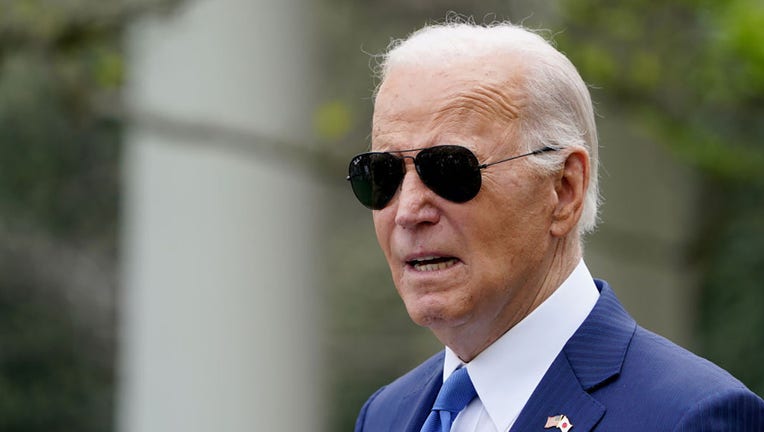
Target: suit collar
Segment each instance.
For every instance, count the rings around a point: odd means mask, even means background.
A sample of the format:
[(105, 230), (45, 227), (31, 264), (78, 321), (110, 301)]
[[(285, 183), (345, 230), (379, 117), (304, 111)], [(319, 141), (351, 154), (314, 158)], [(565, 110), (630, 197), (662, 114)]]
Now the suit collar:
[(601, 294), (592, 312), (564, 347), (537, 387), (515, 422), (510, 431), (532, 431), (549, 432), (543, 428), (548, 417), (563, 414), (569, 418), (575, 432), (588, 432), (600, 421), (607, 408), (588, 393), (595, 388), (602, 385), (620, 373), (626, 352), (637, 324), (624, 310), (607, 284), (602, 281), (595, 281)]
[[(408, 432), (419, 432), (426, 419), (430, 412), (439, 391), (443, 383), (443, 376), (444, 352), (441, 352), (435, 356), (435, 364), (437, 366), (430, 369), (424, 379), (419, 382), (422, 384), (411, 388), (407, 394), (403, 396), (400, 406), (407, 410), (407, 415), (401, 417), (399, 422), (390, 430), (398, 430)], [(407, 407), (411, 407), (410, 411)]]
[(600, 292), (600, 298), (589, 316), (568, 342), (563, 350), (569, 361), (574, 373), (578, 378), (583, 389), (589, 391), (611, 378), (619, 374), (630, 342), (636, 328), (636, 323), (624, 309), (607, 283), (600, 280), (594, 280)]

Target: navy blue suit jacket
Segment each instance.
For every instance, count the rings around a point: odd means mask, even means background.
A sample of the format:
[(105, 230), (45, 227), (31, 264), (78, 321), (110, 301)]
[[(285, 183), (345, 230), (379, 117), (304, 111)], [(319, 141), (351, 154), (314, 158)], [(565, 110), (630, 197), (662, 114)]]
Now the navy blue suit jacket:
[[(567, 416), (573, 425), (572, 432), (601, 431), (678, 431), (717, 431), (764, 432), (764, 401), (719, 367), (638, 326), (623, 308), (607, 284), (597, 280), (596, 284), (601, 294), (592, 312), (564, 347), (542, 379), (516, 420), (510, 432), (550, 432), (544, 427), (548, 417), (563, 414)], [(373, 394), (363, 407), (356, 422), (355, 432), (418, 432), (427, 417), (442, 383), (443, 351)]]

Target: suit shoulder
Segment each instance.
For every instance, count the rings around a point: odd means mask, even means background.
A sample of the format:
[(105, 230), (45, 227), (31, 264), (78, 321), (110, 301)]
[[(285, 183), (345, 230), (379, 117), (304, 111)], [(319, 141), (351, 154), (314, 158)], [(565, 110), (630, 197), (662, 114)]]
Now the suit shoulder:
[(677, 425), (696, 417), (693, 413), (707, 415), (711, 413), (729, 419), (735, 416), (762, 418), (763, 401), (738, 380), (723, 369), (710, 361), (696, 355), (663, 337), (638, 326), (627, 352), (620, 374), (608, 384), (595, 391), (596, 397), (607, 403), (608, 411), (602, 423), (607, 423), (618, 417), (621, 423), (626, 418), (633, 418), (648, 430), (666, 430), (667, 425)]
[(680, 387), (683, 392), (705, 397), (710, 387), (720, 389), (746, 388), (742, 383), (716, 364), (685, 349), (663, 337), (638, 326), (627, 355), (624, 370), (632, 366), (657, 380), (656, 385), (662, 386), (664, 390), (670, 390), (671, 386)]
[(620, 374), (607, 384), (595, 390), (593, 394), (608, 407), (601, 426), (606, 429), (617, 424), (624, 430), (630, 430), (625, 424), (632, 422), (643, 430), (672, 430), (676, 426), (677, 430), (690, 431), (698, 418), (709, 420), (711, 415), (715, 416), (714, 421), (723, 426), (721, 429), (696, 429), (701, 430), (725, 430), (758, 431), (764, 429), (729, 429), (728, 425), (755, 421), (758, 428), (764, 419), (764, 401), (748, 389), (728, 372), (708, 360), (698, 356), (664, 338), (638, 326), (626, 354)]
[(711, 392), (708, 396), (697, 403), (685, 413), (674, 429), (674, 432), (716, 431), (757, 432), (764, 431), (764, 402), (761, 398), (744, 388), (733, 388), (720, 391)]
[(440, 352), (407, 373), (385, 386), (376, 391), (366, 402), (360, 412), (356, 422), (356, 432), (362, 431), (367, 432), (402, 430), (409, 424), (413, 422), (418, 424), (422, 423), (440, 387), (442, 372), (444, 352)]
[(377, 398), (382, 397), (383, 399), (400, 397), (404, 394), (415, 391), (431, 380), (435, 376), (442, 374), (442, 370), (445, 352), (441, 351), (423, 362), (413, 369), (383, 387), (373, 395)]

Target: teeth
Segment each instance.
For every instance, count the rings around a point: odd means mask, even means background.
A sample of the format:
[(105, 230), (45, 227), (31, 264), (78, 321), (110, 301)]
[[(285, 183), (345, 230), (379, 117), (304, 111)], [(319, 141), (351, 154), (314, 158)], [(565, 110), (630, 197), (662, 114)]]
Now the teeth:
[(417, 261), (413, 263), (414, 269), (418, 271), (430, 271), (443, 270), (448, 268), (456, 264), (457, 260), (453, 258), (435, 262), (426, 262), (437, 259), (437, 257), (428, 257)]
[(418, 262), (422, 262), (435, 260), (441, 258), (442, 260), (442, 257), (438, 256), (428, 256), (420, 258), (414, 261)]

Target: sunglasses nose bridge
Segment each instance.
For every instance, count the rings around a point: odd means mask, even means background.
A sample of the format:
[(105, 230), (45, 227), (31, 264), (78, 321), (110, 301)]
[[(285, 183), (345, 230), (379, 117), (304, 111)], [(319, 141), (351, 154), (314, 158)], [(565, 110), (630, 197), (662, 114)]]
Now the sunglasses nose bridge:
[(413, 175), (412, 179), (417, 182), (422, 186), (426, 188), (427, 187), (422, 181), (421, 176), (420, 165), (418, 164), (415, 156), (405, 155), (400, 156), (403, 161), (403, 176), (401, 179), (401, 184), (399, 185), (399, 189), (402, 189), (405, 182), (409, 174)]
[(416, 168), (415, 157), (406, 155), (402, 155), (398, 157), (400, 157), (402, 168), (402, 174), (399, 181), (398, 188), (400, 191), (402, 188), (404, 183), (410, 172), (417, 172), (418, 174), (418, 169)]
[(427, 194), (434, 193), (428, 184), (423, 181), (422, 168), (415, 156), (401, 156), (404, 160), (404, 171), (399, 188), (402, 193), (405, 189), (417, 196), (426, 196)]

